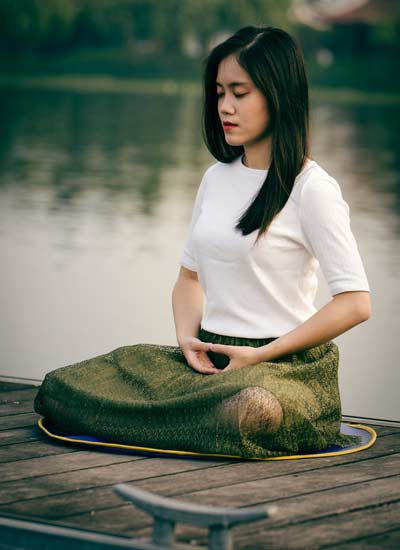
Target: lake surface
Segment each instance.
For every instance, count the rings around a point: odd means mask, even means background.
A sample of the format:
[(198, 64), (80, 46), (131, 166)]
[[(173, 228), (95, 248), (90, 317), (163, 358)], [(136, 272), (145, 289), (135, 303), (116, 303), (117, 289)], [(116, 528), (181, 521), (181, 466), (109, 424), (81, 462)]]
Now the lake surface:
[[(201, 99), (197, 94), (178, 95), (71, 91), (0, 88), (1, 131), (0, 144), (0, 376), (41, 380), (49, 370), (111, 351), (117, 347), (142, 342), (177, 345), (170, 297), (180, 268), (178, 262), (185, 239), (195, 195), (204, 170), (215, 161), (202, 142), (200, 123)], [(399, 321), (400, 307), (400, 196), (399, 123), (400, 105), (312, 99), (312, 158), (337, 179), (351, 210), (351, 222), (371, 287), (373, 317), (334, 339), (340, 349), (340, 385), (343, 415), (399, 421), (400, 353)], [(321, 272), (316, 305), (318, 309), (331, 299)]]

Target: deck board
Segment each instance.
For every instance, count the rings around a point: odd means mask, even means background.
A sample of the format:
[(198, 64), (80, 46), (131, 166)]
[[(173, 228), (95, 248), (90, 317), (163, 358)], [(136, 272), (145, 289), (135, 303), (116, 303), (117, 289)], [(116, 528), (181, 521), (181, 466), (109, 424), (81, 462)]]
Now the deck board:
[(52, 455), (65, 454), (78, 451), (74, 447), (61, 445), (57, 442), (53, 442), (47, 439), (41, 440), (15, 443), (11, 445), (7, 444), (0, 447), (0, 464), (10, 462), (16, 462), (20, 460), (24, 461), (28, 459), (48, 456)]
[[(73, 526), (105, 533), (145, 537), (151, 535), (152, 521), (150, 516), (128, 504), (112, 491), (114, 483), (130, 482), (138, 487), (188, 502), (237, 507), (266, 503), (275, 503), (279, 510), (277, 517), (233, 528), (235, 549), (291, 548), (336, 548), (342, 550), (389, 548), (400, 546), (400, 428), (388, 426), (373, 426), (379, 436), (376, 443), (365, 451), (334, 457), (281, 461), (247, 461), (156, 457), (116, 454), (84, 449), (50, 440), (36, 426), (38, 416), (33, 411), (33, 403), (38, 387), (0, 382), (0, 513), (11, 513), (23, 519), (44, 520), (60, 525)], [(180, 524), (175, 531), (178, 542), (207, 545), (207, 533), (205, 529)]]

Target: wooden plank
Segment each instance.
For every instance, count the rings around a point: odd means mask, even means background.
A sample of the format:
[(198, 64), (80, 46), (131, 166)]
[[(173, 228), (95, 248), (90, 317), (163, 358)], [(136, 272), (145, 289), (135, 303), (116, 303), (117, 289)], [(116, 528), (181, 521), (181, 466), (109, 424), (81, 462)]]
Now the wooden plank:
[[(255, 549), (267, 547), (276, 548), (298, 548), (298, 540), (303, 540), (307, 532), (307, 543), (312, 547), (318, 547), (322, 544), (345, 550), (346, 546), (338, 546), (337, 541), (343, 541), (343, 525), (345, 529), (345, 536), (353, 538), (361, 535), (364, 541), (373, 536), (377, 530), (381, 530), (383, 539), (388, 538), (388, 532), (387, 525), (396, 524), (399, 511), (399, 503), (395, 503), (397, 507), (390, 504), (386, 507), (373, 508), (369, 508), (339, 515), (331, 515), (294, 525), (287, 525), (283, 528), (278, 529), (272, 525), (261, 527), (259, 522), (257, 528), (255, 523), (250, 535), (243, 532), (244, 527), (235, 528), (235, 548), (251, 548)], [(186, 539), (187, 535), (180, 533), (177, 528), (177, 539), (183, 543)], [(367, 548), (367, 546), (358, 546), (354, 548)], [(386, 509), (384, 513), (379, 515), (382, 509)], [(378, 519), (374, 511), (378, 509)], [(193, 541), (193, 529), (190, 536)], [(297, 541), (297, 545), (293, 545), (293, 541)], [(135, 510), (130, 510), (132, 516)], [(372, 525), (375, 532), (371, 532)], [(376, 548), (383, 548), (383, 546), (376, 546)], [(365, 520), (366, 514), (370, 517)], [(206, 540), (203, 533), (203, 540)], [(398, 540), (397, 537), (391, 540)], [(351, 550), (356, 550), (350, 546)], [(388, 546), (394, 548), (397, 546)]]
[[(280, 507), (279, 515), (275, 523), (291, 522), (333, 513), (341, 512), (345, 509), (386, 502), (395, 499), (399, 491), (399, 480), (391, 476), (376, 480), (363, 481), (353, 484), (325, 489), (321, 491), (304, 493), (288, 498), (272, 500)], [(118, 514), (122, 511), (123, 503), (110, 486), (101, 488), (61, 494), (49, 497), (16, 502), (3, 507), (7, 511), (25, 516), (38, 515), (46, 520), (53, 519), (71, 520), (71, 524), (75, 524), (77, 516), (88, 513), (92, 518), (95, 513), (105, 511), (109, 514), (115, 515), (112, 509), (118, 507)], [(188, 495), (175, 495), (174, 498), (188, 500)], [(191, 493), (191, 502), (198, 502), (195, 493)], [(135, 530), (142, 526), (135, 517)], [(140, 482), (135, 482), (134, 486), (141, 487)], [(78, 525), (85, 526), (87, 521), (85, 520)], [(219, 505), (229, 505), (225, 501)], [(139, 535), (147, 536), (146, 532)], [(143, 525), (148, 525), (147, 520)], [(132, 517), (129, 524), (132, 525)]]
[[(294, 524), (314, 521), (318, 518), (330, 518), (336, 515), (345, 515), (354, 511), (363, 509), (367, 510), (372, 507), (381, 506), (398, 500), (400, 478), (397, 476), (348, 485), (326, 491), (310, 492), (291, 499), (285, 499), (274, 501), (275, 505), (279, 507), (279, 518), (275, 521), (265, 523), (261, 528), (289, 527)], [(251, 537), (252, 531), (243, 527), (241, 534), (241, 538)]]
[(400, 453), (400, 436), (396, 434), (381, 438), (369, 449), (355, 453), (331, 457), (308, 459), (273, 461), (257, 461), (237, 462), (228, 467), (222, 466), (222, 470), (206, 470), (199, 479), (190, 472), (182, 472), (172, 476), (149, 479), (144, 482), (147, 489), (151, 491), (160, 492), (165, 495), (194, 491), (222, 485), (236, 484), (238, 479), (242, 481), (250, 481), (294, 473), (300, 474), (303, 472), (323, 469), (351, 463), (355, 463), (396, 453)]
[(32, 413), (34, 412), (32, 400), (27, 401), (13, 401), (0, 404), (0, 417), (2, 418), (1, 423), (5, 416), (26, 413)]
[[(381, 550), (386, 548), (391, 550), (399, 547), (398, 542), (400, 538), (398, 526), (399, 502), (380, 507), (366, 508), (348, 513), (330, 515), (314, 520), (310, 518), (309, 520), (276, 528), (273, 523), (265, 521), (254, 523), (251, 531), (245, 526), (237, 526), (233, 531), (235, 550), (286, 549), (324, 548), (338, 550)], [(205, 533), (200, 529), (192, 526), (178, 525), (176, 529), (176, 540), (180, 543), (189, 543), (199, 545), (207, 545), (207, 539)], [(135, 536), (148, 536), (151, 531), (151, 526), (140, 531), (135, 531)], [(354, 542), (354, 547), (348, 540), (360, 539)], [(395, 525), (387, 530), (386, 525)], [(375, 517), (375, 510), (379, 510), (379, 514)]]
[(17, 443), (22, 443), (24, 442), (48, 439), (48, 438), (36, 425), (24, 428), (17, 428), (12, 430), (8, 430), (0, 431), (0, 447), (5, 445), (9, 445)]
[(253, 529), (251, 539), (247, 536), (243, 538), (240, 535), (241, 526), (237, 527), (235, 535), (235, 543), (237, 548), (243, 550), (255, 550), (260, 548), (272, 548), (299, 549), (299, 541), (303, 541), (307, 548), (319, 548), (326, 545), (330, 545), (336, 548), (338, 544), (356, 537), (376, 535), (398, 527), (398, 519), (400, 515), (400, 502), (395, 502), (382, 506), (378, 506), (309, 521), (276, 529), (265, 528), (261, 529)]
[(33, 413), (24, 413), (15, 415), (2, 417), (0, 425), (0, 431), (8, 430), (14, 428), (19, 428), (31, 426), (36, 425), (40, 415)]
[(0, 393), (0, 404), (11, 403), (9, 402), (18, 401), (22, 402), (25, 401), (29, 401), (33, 402), (39, 388), (29, 388), (23, 390), (5, 391)]
[(5, 463), (2, 467), (2, 472), (1, 476), (2, 482), (1, 486), (6, 482), (31, 478), (47, 476), (55, 473), (60, 474), (67, 472), (72, 472), (112, 464), (116, 464), (126, 462), (132, 462), (138, 460), (146, 460), (145, 458), (126, 454), (117, 454), (88, 450), (71, 453), (46, 457), (40, 457), (27, 460)]
[(14, 462), (20, 460), (26, 460), (32, 458), (70, 453), (79, 451), (79, 449), (70, 445), (62, 445), (47, 439), (43, 441), (32, 441), (0, 446), (0, 463)]
[[(296, 473), (285, 476), (277, 476), (253, 481), (239, 482), (184, 494), (188, 498), (195, 498), (196, 502), (217, 505), (228, 502), (233, 506), (245, 506), (300, 494), (324, 490), (333, 487), (341, 486), (357, 482), (366, 481), (398, 474), (400, 470), (400, 454), (395, 454), (374, 459), (339, 465), (317, 470), (303, 471), (300, 476)], [(147, 488), (140, 484), (143, 489)], [(268, 495), (267, 500), (264, 495)]]
[(387, 435), (396, 434), (400, 435), (400, 427), (388, 426), (381, 426), (369, 424), (364, 424), (364, 426), (368, 426), (372, 428), (376, 432), (377, 436), (377, 438), (383, 437)]
[[(384, 472), (385, 479), (399, 472), (400, 455), (395, 462), (391, 456), (361, 463), (365, 467), (360, 469), (360, 462), (314, 471), (277, 476), (250, 482), (237, 482), (239, 475), (235, 484), (218, 487), (209, 486), (208, 490), (176, 493), (172, 496), (186, 501), (221, 506), (240, 506), (271, 502), (277, 504), (283, 499), (283, 507), (288, 507), (288, 498), (299, 498), (293, 508), (293, 513), (301, 513), (304, 496), (310, 494), (312, 504), (318, 490), (321, 494), (324, 501), (326, 491), (339, 488), (347, 502), (351, 499), (348, 488), (350, 484), (353, 490), (354, 484), (371, 483), (377, 476), (377, 472)], [(112, 532), (117, 522), (119, 530), (136, 529), (141, 527), (138, 516), (131, 517), (125, 504), (118, 506), (118, 501), (109, 490), (96, 491), (90, 490), (86, 494), (82, 491), (78, 494), (64, 494), (57, 497), (49, 497), (24, 503), (14, 500), (14, 504), (9, 504), (0, 507), (0, 510), (17, 512), (26, 514), (37, 513), (44, 517), (57, 517), (78, 526)], [(391, 477), (390, 482), (381, 482), (379, 486), (384, 487), (390, 497), (392, 490), (399, 492), (399, 479)], [(131, 482), (139, 488), (147, 489), (146, 479)], [(169, 496), (159, 491), (152, 491), (170, 497), (172, 491), (170, 487)], [(217, 468), (215, 472), (219, 476), (221, 468)], [(378, 462), (374, 467), (367, 463)], [(331, 504), (335, 506), (335, 497)], [(72, 510), (74, 510), (74, 515), (70, 516)]]
[[(363, 461), (400, 451), (400, 437), (395, 435), (381, 438), (368, 450), (356, 453), (333, 457), (287, 461), (216, 461), (196, 459), (157, 458), (159, 466), (159, 471), (144, 482), (143, 488), (166, 495), (171, 495), (225, 485), (236, 484), (237, 480), (250, 481), (293, 473), (298, 473), (328, 468), (332, 466)], [(122, 479), (110, 472), (110, 478), (103, 469), (93, 481), (87, 470), (77, 474), (59, 473), (49, 476), (44, 476), (42, 471), (39, 479), (30, 479), (29, 484), (29, 498), (34, 498), (45, 495), (49, 495), (75, 490), (76, 481), (80, 479), (83, 484), (81, 488), (93, 488), (131, 479), (139, 479), (135, 477)], [(8, 491), (19, 499), (23, 499), (26, 482), (13, 481), (2, 487), (3, 495)], [(168, 466), (170, 461), (184, 465), (182, 468), (177, 467), (174, 471), (169, 468), (164, 472), (164, 465)], [(201, 469), (201, 476), (196, 472)], [(210, 467), (215, 465), (219, 468)]]
[[(388, 531), (378, 535), (370, 535), (366, 538), (362, 537), (355, 540), (333, 545), (336, 550), (381, 550), (385, 548), (390, 549), (395, 549), (400, 548), (400, 528), (396, 528), (396, 529)], [(330, 544), (323, 547), (327, 549), (333, 548)]]
[(399, 434), (400, 436), (400, 427), (388, 426), (382, 426), (372, 425), (371, 423), (370, 427), (374, 429), (377, 434), (378, 437), (380, 437), (391, 434)]
[[(0, 503), (4, 504), (14, 502), (18, 500), (34, 498), (70, 491), (85, 489), (98, 486), (104, 486), (121, 482), (138, 480), (148, 477), (153, 477), (161, 474), (163, 475), (174, 474), (181, 471), (190, 470), (197, 470), (201, 472), (205, 468), (209, 468), (214, 462), (192, 460), (161, 458), (145, 458), (135, 459), (130, 455), (119, 455), (129, 457), (129, 461), (124, 463), (118, 463), (94, 467), (57, 474), (20, 479), (16, 481), (5, 482), (1, 484)], [(108, 455), (115, 459), (116, 455)], [(214, 463), (216, 467), (220, 463)]]
[(11, 382), (0, 381), (0, 392), (4, 392), (16, 390), (21, 390), (34, 388), (35, 386), (31, 384), (27, 384)]
[[(0, 505), (0, 513), (5, 511), (26, 516), (39, 516), (48, 520), (56, 519), (88, 513), (92, 515), (98, 511), (125, 506), (129, 509), (131, 506), (123, 499), (113, 491), (112, 485), (104, 487), (68, 492), (50, 496), (45, 498), (41, 497), (37, 498), (17, 501), (4, 505)], [(132, 485), (139, 486), (139, 484), (136, 480)], [(143, 514), (143, 518), (148, 518), (148, 514)]]
[[(45, 519), (52, 523), (73, 527), (86, 528), (85, 525), (90, 529), (100, 532), (110, 534), (121, 534), (132, 536), (137, 536), (131, 534), (136, 532), (145, 533), (138, 536), (138, 538), (143, 537), (149, 537), (152, 531), (153, 520), (149, 514), (129, 504), (121, 504), (117, 507), (109, 510), (113, 515), (114, 511), (118, 510), (114, 517), (114, 522), (112, 525), (106, 521), (102, 523), (102, 519), (106, 518), (106, 510), (96, 510), (94, 509), (87, 513), (79, 514), (72, 516), (67, 516), (60, 518)], [(197, 536), (207, 538), (207, 535), (203, 528), (193, 526), (192, 529)], [(254, 524), (257, 529), (259, 521)], [(185, 529), (181, 525), (180, 530)], [(121, 498), (119, 503), (123, 502)]]
[[(335, 518), (340, 506), (335, 507), (335, 499), (341, 491), (341, 502), (345, 508), (349, 493), (353, 487), (330, 491), (326, 494), (320, 493), (298, 497), (292, 502), (286, 499), (273, 502), (278, 506), (280, 511), (286, 511), (286, 506), (291, 504), (290, 509), (295, 513), (302, 509), (303, 505), (309, 506), (309, 518), (304, 512), (303, 521), (299, 522), (300, 527), (296, 533), (297, 545), (299, 540), (304, 541), (309, 525), (313, 523), (316, 516), (321, 518), (321, 525), (327, 520), (330, 524), (331, 517)], [(296, 516), (290, 517), (288, 512), (288, 522), (281, 522), (281, 527), (277, 530), (275, 520), (264, 520), (245, 527), (235, 527), (234, 532), (235, 548), (247, 547), (249, 541), (253, 544), (249, 547), (256, 549), (263, 548), (287, 548), (286, 539), (281, 546), (280, 540), (274, 541), (277, 545), (266, 546), (267, 538), (264, 534), (264, 530), (269, 530), (275, 527), (279, 534), (284, 535), (293, 525), (298, 523)], [(144, 518), (142, 513), (122, 506), (115, 517), (115, 531), (137, 537), (149, 537), (152, 529), (152, 523), (148, 516)], [(207, 545), (206, 535), (202, 529), (192, 526), (180, 524), (176, 529), (176, 537), (179, 542), (192, 544)], [(73, 525), (80, 524), (97, 528), (105, 532), (113, 532), (102, 521), (107, 511), (97, 512), (93, 511), (86, 521), (82, 521), (82, 516), (63, 518), (62, 523)], [(383, 488), (381, 481), (374, 481), (371, 494), (375, 496), (371, 504), (364, 500), (367, 494), (359, 493), (360, 501), (367, 513), (370, 505), (382, 501), (378, 491)], [(387, 492), (383, 498), (387, 498), (390, 492), (390, 486), (386, 483)], [(315, 547), (304, 543), (302, 548)], [(358, 535), (363, 535), (363, 529), (358, 530)], [(369, 520), (373, 523), (373, 517)], [(261, 530), (262, 536), (258, 536)], [(300, 546), (294, 546), (297, 550)], [(342, 513), (345, 517), (347, 512)], [(138, 528), (141, 524), (143, 528)], [(257, 533), (256, 538), (253, 533)]]
[(370, 427), (374, 429), (377, 434), (378, 438), (393, 434), (399, 434), (400, 436), (400, 428), (395, 427), (391, 426), (378, 426), (370, 425)]
[(78, 545), (80, 550), (122, 550), (126, 548), (140, 550), (162, 550), (168, 548), (164, 545), (145, 543), (127, 538), (103, 535), (93, 532), (61, 527), (42, 523), (26, 521), (11, 517), (0, 517), (0, 534), (2, 542), (1, 546), (16, 549), (21, 549), (42, 550), (44, 547), (50, 549), (55, 547), (59, 550), (74, 550)]

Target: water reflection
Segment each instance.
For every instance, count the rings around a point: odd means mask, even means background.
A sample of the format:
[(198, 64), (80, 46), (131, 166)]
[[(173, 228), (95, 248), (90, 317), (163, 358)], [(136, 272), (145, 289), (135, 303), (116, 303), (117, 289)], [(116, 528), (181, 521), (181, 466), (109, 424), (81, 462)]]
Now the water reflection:
[[(176, 345), (170, 295), (179, 269), (178, 260), (189, 223), (193, 201), (203, 170), (214, 161), (201, 139), (200, 96), (135, 95), (3, 90), (0, 103), (2, 130), (0, 142), (0, 247), (3, 260), (0, 279), (1, 315), (0, 319), (2, 375), (39, 379), (54, 368), (103, 353), (121, 345), (154, 342)], [(399, 237), (400, 201), (398, 139), (399, 106), (324, 103), (314, 100), (312, 107), (312, 157), (339, 181), (344, 195), (351, 207), (352, 223), (372, 289), (373, 318), (336, 339), (341, 351), (340, 381), (344, 414), (396, 420), (400, 421), (397, 391), (399, 380), (396, 358), (400, 352), (397, 334), (400, 291), (397, 284), (400, 262)], [(326, 285), (321, 275), (317, 308), (330, 300)]]

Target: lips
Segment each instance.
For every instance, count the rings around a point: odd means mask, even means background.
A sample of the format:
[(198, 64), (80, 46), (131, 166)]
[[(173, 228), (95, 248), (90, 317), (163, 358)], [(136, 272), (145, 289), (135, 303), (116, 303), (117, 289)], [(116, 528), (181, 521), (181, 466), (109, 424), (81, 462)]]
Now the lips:
[(237, 126), (237, 124), (234, 124), (230, 122), (223, 122), (223, 126), (226, 127), (230, 127)]

